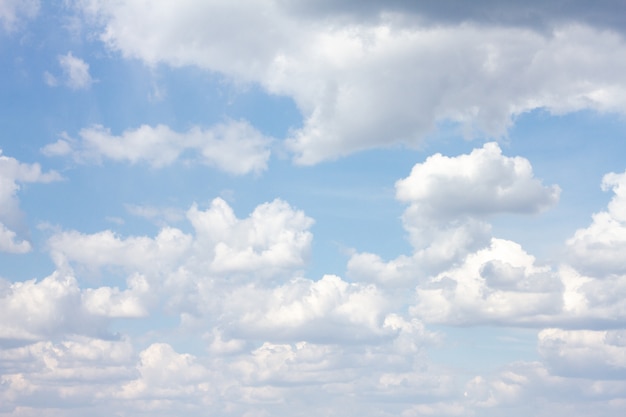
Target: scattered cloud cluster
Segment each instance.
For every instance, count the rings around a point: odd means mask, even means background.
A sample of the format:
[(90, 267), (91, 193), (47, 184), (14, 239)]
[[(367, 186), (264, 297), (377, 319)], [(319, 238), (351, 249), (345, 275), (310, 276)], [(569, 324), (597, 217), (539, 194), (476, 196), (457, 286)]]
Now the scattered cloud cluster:
[[(354, 253), (348, 264), (348, 280), (332, 274), (312, 280), (301, 275), (311, 248), (313, 220), (280, 199), (257, 206), (247, 218), (239, 219), (225, 201), (217, 197), (206, 210), (194, 205), (185, 213), (193, 233), (164, 225), (156, 236), (120, 236), (108, 230), (91, 234), (59, 230), (50, 235), (47, 246), (57, 271), (40, 281), (2, 282), (0, 341), (4, 347), (0, 361), (5, 370), (0, 398), (13, 407), (31, 406), (44, 394), (52, 404), (61, 400), (102, 404), (166, 416), (177, 408), (198, 416), (206, 406), (232, 416), (253, 405), (267, 413), (280, 412), (286, 395), (303, 409), (327, 413), (329, 408), (308, 403), (306, 397), (324, 395), (335, 408), (346, 396), (355, 398), (354, 409), (381, 401), (419, 395), (430, 400), (396, 409), (399, 415), (465, 415), (473, 411), (495, 416), (505, 405), (525, 413), (528, 398), (542, 398), (551, 407), (565, 407), (554, 390), (578, 394), (589, 391), (594, 378), (604, 378), (591, 394), (584, 394), (592, 401), (607, 401), (603, 408), (608, 413), (620, 406), (626, 387), (621, 381), (625, 372), (623, 331), (615, 327), (626, 315), (621, 288), (626, 288), (621, 263), (604, 262), (601, 269), (588, 264), (541, 265), (517, 243), (492, 236), (487, 219), (499, 213), (535, 213), (557, 203), (560, 188), (541, 184), (527, 159), (504, 156), (497, 145), (491, 142), (467, 154), (450, 157), (435, 155), (415, 165), (409, 176), (396, 182), (397, 200), (408, 204), (403, 220), (416, 252), (385, 262), (376, 254)], [(426, 351), (441, 343), (443, 335), (428, 329), (428, 324), (463, 325), (487, 324), (538, 328), (538, 350), (543, 362), (512, 364), (498, 374), (480, 375), (464, 380), (450, 370), (430, 363)], [(113, 320), (142, 320), (161, 314), (178, 316), (180, 331), (199, 332), (206, 344), (207, 356), (180, 352), (164, 340), (154, 340), (138, 351), (129, 340), (108, 331)], [(615, 192), (607, 211), (594, 215), (590, 227), (576, 231), (565, 244), (570, 250), (583, 250), (603, 241), (607, 254), (618, 242), (619, 227), (609, 241), (606, 227), (597, 227), (607, 217), (619, 223), (625, 174), (606, 174), (602, 188)], [(56, 180), (56, 174), (41, 174), (40, 169), (5, 157), (5, 177)], [(80, 276), (118, 276), (121, 285), (83, 287)], [(96, 391), (91, 382), (97, 380), (101, 388)]]
[[(0, 417), (105, 415), (272, 416), (485, 416), (622, 415), (626, 398), (626, 172), (607, 172), (600, 186), (612, 195), (606, 208), (592, 215), (588, 225), (573, 231), (549, 262), (512, 239), (497, 236), (491, 223), (495, 217), (538, 215), (559, 205), (561, 188), (538, 179), (528, 158), (505, 155), (497, 142), (487, 142), (464, 154), (427, 156), (395, 183), (395, 199), (405, 207), (400, 220), (411, 248), (387, 260), (380, 253), (351, 251), (345, 271), (308, 276), (315, 220), (282, 198), (261, 202), (242, 218), (224, 198), (184, 207), (116, 202), (130, 214), (155, 221), (156, 231), (123, 233), (101, 228), (85, 232), (60, 225), (45, 230), (45, 244), (31, 242), (19, 199), (22, 185), (63, 180), (59, 173), (0, 154), (0, 255), (25, 257), (36, 248), (51, 259), (51, 271), (19, 281), (0, 276)], [(361, 150), (396, 145), (416, 146), (444, 124), (468, 138), (502, 138), (520, 114), (539, 108), (556, 115), (585, 109), (623, 114), (626, 108), (626, 12), (620, 2), (601, 0), (591, 9), (580, 0), (510, 2), (484, 1), (417, 2), (252, 0), (245, 3), (225, 0), (162, 2), (81, 0), (63, 3), (64, 11), (75, 11), (107, 50), (152, 68), (193, 66), (222, 76), (227, 83), (260, 85), (264, 92), (291, 98), (301, 113), (302, 123), (280, 139), (296, 164), (312, 165)], [(230, 120), (205, 128), (192, 121), (184, 132), (163, 124), (145, 124), (112, 133), (111, 124), (90, 119), (73, 137), (66, 133), (40, 150), (47, 157), (63, 156), (79, 164), (125, 164), (156, 169), (187, 164), (207, 165), (229, 178), (267, 171), (275, 140), (244, 119)], [(522, 329), (536, 336), (536, 356), (487, 368), (446, 361), (458, 348), (454, 332), (469, 329)], [(43, 73), (48, 86), (64, 85), (73, 90), (96, 90), (89, 63), (71, 53), (53, 52), (63, 74)], [(0, 1), (0, 23), (8, 33), (39, 13), (39, 1)], [(497, 339), (499, 353), (517, 346), (517, 340)], [(123, 217), (109, 217), (117, 225), (127, 224)]]

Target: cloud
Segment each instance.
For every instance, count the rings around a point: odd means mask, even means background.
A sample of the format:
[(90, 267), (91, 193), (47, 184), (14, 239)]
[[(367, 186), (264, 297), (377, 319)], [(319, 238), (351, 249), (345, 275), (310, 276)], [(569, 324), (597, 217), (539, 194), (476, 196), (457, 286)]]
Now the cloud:
[(626, 330), (606, 330), (602, 331), (586, 330), (566, 330), (551, 328), (542, 330), (538, 335), (539, 351), (553, 374), (570, 377), (596, 379), (623, 379), (626, 374)]
[(626, 250), (626, 172), (621, 174), (611, 173), (604, 176), (602, 182), (602, 189), (606, 191), (611, 190), (615, 194), (609, 204), (607, 210), (594, 214), (592, 223), (589, 227), (577, 230), (572, 238), (567, 241), (567, 247), (569, 255), (569, 261), (576, 269), (591, 276), (602, 277), (612, 274), (626, 275), (626, 258), (623, 256)]
[[(510, 415), (520, 416), (531, 415), (547, 416), (566, 411), (568, 415), (579, 417), (597, 414), (610, 416), (619, 414), (624, 404), (624, 397), (626, 393), (626, 385), (623, 380), (614, 380), (572, 377), (564, 377), (553, 373), (540, 362), (515, 362), (489, 376), (477, 376), (468, 381), (465, 387), (465, 403), (468, 408), (476, 411), (479, 415), (498, 416), (506, 409)], [(542, 406), (537, 408), (538, 401)]]
[(19, 183), (47, 183), (63, 179), (57, 172), (51, 171), (43, 173), (39, 164), (28, 164), (22, 163), (13, 158), (2, 155), (2, 151), (0, 148), (0, 251), (14, 253), (25, 253), (31, 251), (31, 244), (26, 240), (20, 239), (14, 229), (21, 228), (21, 219), (22, 215), (19, 208), (19, 202), (17, 194), (20, 188)]
[(56, 335), (79, 333), (95, 335), (102, 331), (102, 324), (95, 320), (91, 322), (82, 309), (81, 296), (76, 279), (70, 275), (56, 272), (38, 282), (31, 280), (12, 284), (5, 281), (0, 281), (0, 300), (0, 317), (2, 318), (0, 328), (0, 340), (9, 342), (14, 341), (30, 342), (47, 339)]
[(226, 325), (232, 337), (243, 338), (261, 337), (275, 341), (291, 341), (304, 340), (325, 342), (346, 339), (350, 341), (390, 336), (396, 333), (383, 322), (390, 306), (387, 298), (374, 287), (347, 283), (339, 277), (327, 275), (317, 281), (302, 279), (296, 279), (278, 287), (265, 289), (248, 286), (235, 289), (229, 294), (225, 294), (224, 306)]
[[(48, 240), (49, 253), (60, 271), (70, 268), (88, 276), (105, 272), (110, 276), (126, 276), (126, 289), (103, 287), (83, 290), (82, 297), (83, 306), (90, 314), (107, 317), (144, 317), (163, 300), (173, 314), (209, 315), (224, 308), (224, 315), (231, 308), (225, 301), (233, 288), (253, 278), (260, 286), (263, 280), (275, 282), (292, 278), (293, 272), (304, 267), (309, 254), (312, 236), (308, 230), (314, 222), (309, 217), (280, 200), (259, 205), (247, 218), (238, 219), (225, 201), (218, 198), (204, 211), (194, 205), (187, 211), (187, 217), (193, 228), (194, 234), (187, 234), (176, 228), (164, 226), (155, 237), (141, 236), (122, 237), (107, 230), (87, 235), (73, 230), (54, 233)], [(267, 295), (259, 290), (257, 304)]]
[(27, 415), (53, 415), (46, 412), (52, 407), (57, 414), (60, 407), (68, 407), (78, 409), (77, 415), (69, 411), (63, 415), (79, 416), (85, 404), (96, 404), (104, 397), (111, 398), (110, 393), (116, 385), (132, 378), (133, 348), (129, 340), (110, 341), (82, 336), (73, 336), (59, 342), (43, 341), (20, 347), (7, 348), (0, 350), (0, 367), (2, 387), (0, 391), (0, 410), (5, 413)]
[(58, 58), (59, 63), (66, 79), (66, 85), (75, 90), (88, 89), (94, 81), (89, 72), (89, 64), (81, 59), (76, 57), (70, 52), (65, 55), (60, 55)]
[(190, 260), (196, 262), (194, 268), (215, 274), (223, 275), (254, 272), (274, 276), (281, 271), (286, 271), (303, 266), (310, 250), (312, 235), (308, 230), (313, 221), (301, 211), (295, 210), (285, 202), (278, 200), (260, 205), (245, 219), (237, 219), (229, 204), (217, 197), (205, 211), (194, 205), (188, 210), (187, 216), (195, 231), (195, 235), (189, 235), (176, 228), (164, 226), (154, 238), (142, 236), (121, 237), (108, 230), (92, 234), (84, 234), (74, 231), (59, 232), (49, 238), (48, 243), (52, 257), (60, 267), (68, 264), (81, 265), (93, 270), (113, 266), (122, 267), (129, 271), (136, 271), (150, 275), (155, 275), (174, 270), (183, 262)]
[(99, 162), (103, 159), (128, 162), (132, 164), (144, 162), (155, 168), (168, 166), (179, 160), (186, 151), (193, 150), (198, 154), (195, 160), (206, 165), (213, 166), (222, 171), (237, 175), (262, 172), (266, 169), (270, 153), (269, 147), (271, 140), (243, 121), (228, 121), (205, 130), (195, 127), (184, 133), (175, 132), (165, 125), (158, 125), (154, 127), (143, 125), (136, 129), (124, 131), (120, 136), (111, 135), (110, 130), (98, 125), (83, 129), (79, 133), (80, 140), (74, 140), (65, 134), (57, 141), (42, 148), (42, 152), (48, 156), (72, 156), (75, 161), (82, 163)]
[(445, 271), (418, 285), (416, 290), (417, 300), (410, 310), (415, 316), (429, 323), (441, 323), (458, 325), (484, 323), (497, 324), (538, 324), (553, 317), (561, 311), (562, 287), (557, 275), (551, 272), (550, 267), (536, 267), (534, 258), (523, 251), (519, 245), (513, 242), (494, 238), (489, 247), (467, 256), (461, 265)]
[(178, 354), (170, 345), (163, 343), (154, 343), (141, 352), (139, 356), (140, 360), (137, 367), (140, 377), (121, 386), (116, 396), (127, 399), (149, 399), (187, 397), (193, 397), (200, 395), (209, 390), (209, 384), (205, 381), (209, 371), (196, 361), (195, 356), (188, 354)]
[(6, 31), (11, 31), (15, 30), (17, 26), (23, 18), (28, 19), (32, 19), (39, 13), (40, 3), (38, 0), (3, 0), (0, 4), (0, 23)]
[(16, 233), (13, 231), (8, 229), (4, 224), (0, 223), (0, 252), (17, 253), (25, 253), (29, 252), (32, 248), (30, 243), (26, 240), (16, 241)]
[(409, 204), (402, 217), (404, 227), (408, 232), (414, 252), (411, 256), (401, 256), (386, 263), (375, 254), (354, 254), (348, 262), (348, 273), (351, 277), (373, 281), (386, 286), (405, 286), (438, 274), (451, 266), (463, 263), (466, 257), (493, 244), (490, 225), (485, 221), (488, 217), (502, 213), (536, 213), (547, 209), (558, 202), (560, 190), (556, 185), (546, 186), (533, 175), (531, 164), (525, 158), (504, 156), (496, 143), (488, 143), (468, 154), (451, 157), (436, 154), (415, 165), (409, 176), (396, 182), (396, 199)]
[(397, 199), (411, 204), (411, 210), (418, 217), (426, 217), (428, 221), (461, 217), (465, 216), (480, 217), (498, 213), (537, 213), (555, 205), (558, 201), (560, 190), (556, 185), (545, 187), (539, 179), (534, 177), (530, 162), (525, 158), (503, 156), (500, 147), (495, 143), (488, 143), (479, 149), (475, 149), (469, 154), (452, 157), (448, 157), (438, 154), (428, 157), (425, 162), (416, 164), (407, 178), (396, 182)]
[(374, 20), (381, 14), (388, 12), (404, 13), (410, 19), (414, 19), (425, 25), (456, 25), (464, 23), (475, 23), (485, 25), (499, 25), (528, 27), (540, 30), (547, 30), (564, 23), (583, 23), (596, 26), (600, 29), (607, 28), (620, 31), (624, 29), (626, 21), (622, 13), (624, 5), (618, 0), (607, 0), (599, 1), (591, 5), (583, 0), (530, 0), (522, 3), (512, 2), (502, 2), (495, 0), (482, 0), (469, 3), (462, 0), (449, 0), (445, 2), (408, 2), (401, 0), (391, 0), (383, 3), (373, 0), (336, 2), (324, 0), (314, 2), (302, 1), (283, 2), (284, 6), (291, 12), (299, 15), (331, 18), (338, 15), (345, 19), (358, 20)]
[[(497, 6), (489, 16), (499, 16), (492, 21), (478, 19), (481, 10), (492, 10), (485, 2), (476, 7), (459, 6), (460, 15), (471, 13), (468, 23), (457, 25), (428, 25), (421, 19), (409, 19), (400, 5), (375, 13), (372, 19), (346, 19), (346, 13), (317, 14), (296, 12), (303, 2), (292, 7), (283, 1), (260, 0), (242, 6), (217, 0), (199, 6), (190, 1), (157, 5), (146, 10), (141, 1), (117, 2), (91, 2), (87, 12), (95, 15), (102, 24), (101, 39), (111, 49), (120, 52), (124, 57), (140, 59), (148, 65), (193, 66), (220, 73), (237, 82), (257, 83), (270, 93), (292, 97), (304, 118), (302, 128), (295, 128), (285, 142), (297, 163), (312, 164), (360, 150), (402, 143), (411, 146), (418, 144), (441, 123), (459, 124), (468, 137), (503, 137), (516, 116), (534, 109), (545, 109), (553, 113), (563, 113), (586, 109), (601, 111), (623, 112), (626, 86), (626, 46), (620, 34), (578, 22), (609, 22), (615, 14), (613, 6), (603, 5), (593, 19), (581, 18), (590, 11), (574, 1), (570, 19), (550, 21), (550, 30), (535, 31), (532, 25), (506, 26), (507, 16), (529, 16), (537, 6)], [(443, 15), (444, 6), (421, 7), (426, 15)], [(454, 8), (445, 7), (445, 15), (450, 16)], [(555, 2), (545, 10), (556, 10)]]

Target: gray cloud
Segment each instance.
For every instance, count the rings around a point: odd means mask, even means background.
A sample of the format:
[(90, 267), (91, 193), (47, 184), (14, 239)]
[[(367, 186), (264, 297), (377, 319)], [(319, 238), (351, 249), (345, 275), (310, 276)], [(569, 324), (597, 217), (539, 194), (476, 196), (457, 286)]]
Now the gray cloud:
[(554, 24), (571, 23), (581, 23), (626, 33), (626, 3), (620, 0), (600, 0), (591, 2), (583, 0), (529, 0), (521, 2), (493, 0), (480, 0), (476, 1), (456, 0), (433, 1), (425, 0), (391, 0), (383, 2), (375, 0), (347, 0), (339, 1), (327, 0), (315, 1), (299, 0), (293, 1), (286, 0), (281, 2), (293, 13), (305, 16), (351, 18), (355, 20), (366, 19), (375, 19), (385, 12), (402, 13), (420, 23), (429, 25), (471, 23), (493, 25), (529, 27), (540, 30), (549, 30)]

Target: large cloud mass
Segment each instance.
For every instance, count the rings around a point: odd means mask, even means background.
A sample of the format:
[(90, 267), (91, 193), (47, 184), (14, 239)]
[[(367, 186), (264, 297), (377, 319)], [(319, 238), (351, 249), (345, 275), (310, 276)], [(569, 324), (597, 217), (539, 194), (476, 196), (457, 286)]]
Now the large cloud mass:
[[(532, 25), (506, 26), (490, 23), (488, 19), (476, 19), (480, 5), (463, 25), (425, 25), (419, 15), (438, 14), (436, 7), (417, 6), (415, 15), (398, 13), (406, 6), (389, 6), (388, 10), (375, 8), (371, 19), (350, 19), (350, 13), (324, 14), (318, 20), (297, 10), (309, 7), (304, 1), (292, 7), (281, 1), (259, 0), (242, 4), (219, 0), (200, 3), (188, 0), (174, 3), (163, 2), (146, 7), (143, 1), (93, 1), (84, 9), (101, 23), (101, 39), (111, 48), (130, 58), (137, 58), (152, 66), (163, 63), (176, 67), (191, 65), (224, 74), (228, 79), (261, 84), (267, 91), (292, 97), (304, 118), (304, 125), (292, 133), (286, 142), (298, 163), (311, 164), (362, 149), (399, 143), (415, 145), (441, 122), (460, 123), (466, 135), (497, 137), (505, 135), (515, 116), (533, 109), (543, 108), (558, 113), (587, 109), (624, 112), (626, 82), (626, 46), (620, 34), (586, 25), (583, 13), (572, 11), (570, 19), (544, 19), (548, 24), (539, 32)], [(526, 9), (500, 6), (492, 11), (500, 17), (525, 15)], [(600, 7), (597, 21), (611, 20), (613, 4)], [(545, 9), (535, 6), (549, 15), (554, 6)]]

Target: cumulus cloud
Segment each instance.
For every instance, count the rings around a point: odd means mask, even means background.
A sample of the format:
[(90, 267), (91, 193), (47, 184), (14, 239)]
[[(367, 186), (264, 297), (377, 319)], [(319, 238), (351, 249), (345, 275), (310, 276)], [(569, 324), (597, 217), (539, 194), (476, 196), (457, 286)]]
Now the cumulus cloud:
[(285, 340), (292, 341), (306, 338), (311, 341), (334, 341), (343, 339), (356, 340), (381, 337), (395, 333), (390, 327), (385, 328), (385, 317), (389, 311), (389, 300), (373, 286), (365, 286), (344, 282), (340, 277), (327, 275), (318, 281), (298, 279), (275, 288), (267, 289), (260, 289), (250, 286), (235, 289), (224, 302), (227, 317), (232, 317), (233, 322), (227, 324), (232, 336), (249, 338), (254, 335), (272, 340)]
[(4, 224), (0, 223), (0, 252), (17, 253), (27, 253), (32, 249), (31, 245), (28, 241), (24, 240), (20, 241), (16, 240), (16, 233), (13, 231), (7, 228)]
[(553, 374), (570, 377), (613, 379), (623, 379), (626, 374), (626, 330), (605, 330), (601, 331), (589, 330), (567, 330), (551, 328), (540, 331), (538, 338), (538, 349)]
[(466, 216), (479, 217), (497, 213), (534, 213), (542, 211), (554, 205), (558, 201), (560, 190), (558, 186), (544, 186), (540, 180), (534, 177), (531, 163), (525, 158), (503, 156), (500, 147), (495, 143), (487, 143), (481, 148), (475, 149), (469, 154), (452, 157), (448, 157), (438, 154), (428, 157), (425, 162), (416, 164), (408, 177), (396, 182), (397, 199), (410, 203), (412, 212), (417, 218), (427, 218), (428, 221)]
[[(550, 22), (550, 30), (539, 31), (528, 25), (509, 27), (483, 19), (471, 19), (463, 25), (428, 25), (421, 19), (411, 19), (397, 7), (391, 6), (385, 10), (375, 7), (372, 19), (346, 19), (346, 13), (313, 14), (299, 13), (285, 2), (260, 0), (242, 6), (217, 0), (199, 6), (191, 1), (156, 5), (146, 10), (141, 1), (91, 2), (86, 10), (102, 22), (101, 39), (110, 48), (129, 58), (137, 58), (149, 65), (194, 66), (221, 73), (234, 80), (257, 83), (269, 92), (293, 98), (303, 116), (303, 126), (293, 131), (286, 143), (298, 163), (312, 164), (363, 149), (401, 143), (416, 145), (441, 122), (459, 123), (468, 136), (499, 137), (505, 135), (515, 116), (539, 108), (558, 113), (587, 109), (623, 112), (626, 68), (626, 45), (619, 34), (582, 23), (571, 24), (571, 20)], [(527, 8), (498, 6), (492, 12), (500, 17), (525, 15)], [(612, 7), (604, 6), (601, 21), (616, 14)], [(481, 8), (464, 6), (458, 9), (479, 16)], [(443, 9), (421, 5), (417, 9), (430, 10)], [(571, 12), (574, 21), (585, 14)]]
[[(177, 313), (207, 314), (222, 308), (230, 309), (225, 301), (233, 287), (254, 278), (257, 283), (291, 279), (295, 271), (303, 267), (308, 259), (312, 237), (309, 229), (313, 221), (302, 212), (279, 200), (259, 205), (247, 218), (238, 219), (229, 205), (218, 197), (205, 211), (194, 205), (187, 211), (187, 217), (193, 228), (194, 234), (187, 234), (176, 228), (164, 226), (155, 237), (141, 236), (122, 237), (108, 230), (87, 235), (76, 231), (62, 231), (54, 234), (47, 240), (50, 253), (58, 269), (71, 268), (88, 275), (102, 273), (126, 276), (126, 289), (103, 287), (84, 290), (82, 297), (85, 309), (91, 314), (109, 317), (138, 317), (147, 315), (153, 306), (165, 297), (170, 309)], [(255, 304), (268, 294), (258, 293)]]
[(559, 313), (562, 305), (561, 284), (556, 274), (552, 273), (549, 267), (539, 267), (535, 265), (535, 259), (514, 242), (494, 238), (488, 248), (480, 250), (467, 256), (461, 265), (441, 273), (418, 286), (416, 303), (411, 309), (412, 313), (427, 322), (453, 324), (460, 325), (465, 324), (488, 323), (511, 324), (539, 323)]
[[(12, 283), (1, 281), (0, 304), (0, 314), (2, 324), (0, 326), (0, 340), (11, 341), (37, 341), (58, 334), (77, 332), (85, 330), (81, 321), (83, 317), (80, 293), (77, 282), (73, 276), (69, 276), (59, 273), (55, 273), (38, 282), (34, 280)], [(98, 329), (92, 329), (96, 334)]]
[(184, 133), (177, 132), (164, 125), (151, 126), (143, 125), (136, 129), (124, 131), (120, 136), (113, 135), (110, 130), (98, 125), (83, 129), (79, 133), (80, 140), (75, 140), (64, 134), (61, 139), (44, 147), (41, 151), (48, 156), (71, 156), (75, 161), (83, 163), (92, 162), (99, 162), (103, 159), (128, 162), (132, 164), (143, 162), (150, 164), (154, 169), (170, 165), (181, 158), (183, 153), (189, 150), (197, 152), (196, 161), (236, 175), (251, 173), (258, 173), (266, 169), (270, 153), (269, 147), (271, 140), (243, 121), (229, 121), (206, 129), (195, 127)]
[[(60, 55), (58, 58), (59, 63), (65, 77), (65, 82), (68, 87), (75, 90), (88, 89), (94, 81), (89, 72), (89, 64), (83, 60), (74, 56), (70, 51), (65, 55)], [(47, 82), (53, 80), (46, 76)]]
[(20, 227), (21, 214), (17, 194), (20, 188), (19, 183), (45, 183), (61, 180), (61, 175), (54, 171), (43, 173), (39, 164), (30, 164), (22, 163), (14, 158), (4, 156), (0, 149), (0, 251), (14, 253), (23, 253), (31, 251), (31, 244), (26, 240), (20, 238), (14, 229)]
[(606, 191), (611, 190), (615, 194), (609, 204), (607, 210), (594, 214), (592, 223), (589, 227), (577, 230), (573, 237), (567, 241), (569, 255), (569, 262), (580, 271), (591, 276), (604, 277), (611, 274), (617, 274), (622, 275), (626, 274), (626, 259), (624, 255), (626, 248), (626, 172), (621, 174), (611, 173), (605, 175), (602, 181), (602, 189)]
[(195, 396), (209, 390), (209, 384), (205, 381), (209, 371), (196, 361), (195, 356), (188, 354), (178, 354), (170, 345), (163, 343), (154, 343), (140, 353), (137, 368), (140, 377), (121, 386), (116, 396), (127, 399), (156, 399), (165, 397), (170, 398)]
[(567, 378), (553, 374), (541, 362), (516, 362), (491, 375), (474, 377), (465, 385), (465, 404), (469, 408), (477, 411), (480, 415), (495, 416), (501, 415), (504, 409), (513, 411), (513, 415), (522, 416), (537, 413), (536, 405), (541, 402), (540, 415), (550, 415), (565, 411), (569, 415), (580, 417), (596, 414), (605, 415), (618, 415), (624, 404), (623, 399), (626, 393), (626, 384), (621, 380), (598, 380), (582, 378)]
[(498, 144), (488, 143), (466, 155), (449, 157), (437, 154), (414, 166), (409, 176), (396, 182), (396, 199), (409, 204), (402, 217), (404, 227), (408, 232), (414, 252), (411, 256), (401, 256), (386, 263), (376, 254), (358, 253), (351, 257), (348, 266), (349, 276), (393, 286), (412, 284), (439, 273), (452, 265), (462, 263), (466, 257), (493, 244), (490, 225), (485, 220), (490, 216), (501, 213), (538, 213), (556, 204), (559, 198), (560, 190), (558, 186), (545, 186), (539, 179), (535, 178), (529, 161), (523, 158), (503, 156)]
[[(43, 341), (24, 346), (0, 349), (0, 381), (2, 382), (0, 390), (1, 412), (11, 414), (34, 415), (50, 415), (46, 407), (69, 407), (77, 409), (78, 415), (71, 411), (63, 415), (77, 416), (85, 412), (81, 408), (88, 404), (97, 404), (104, 398), (108, 398), (116, 385), (124, 382), (133, 377), (133, 348), (129, 340), (118, 340), (114, 341), (82, 336), (72, 336), (59, 342)], [(100, 403), (101, 408), (107, 406)]]

